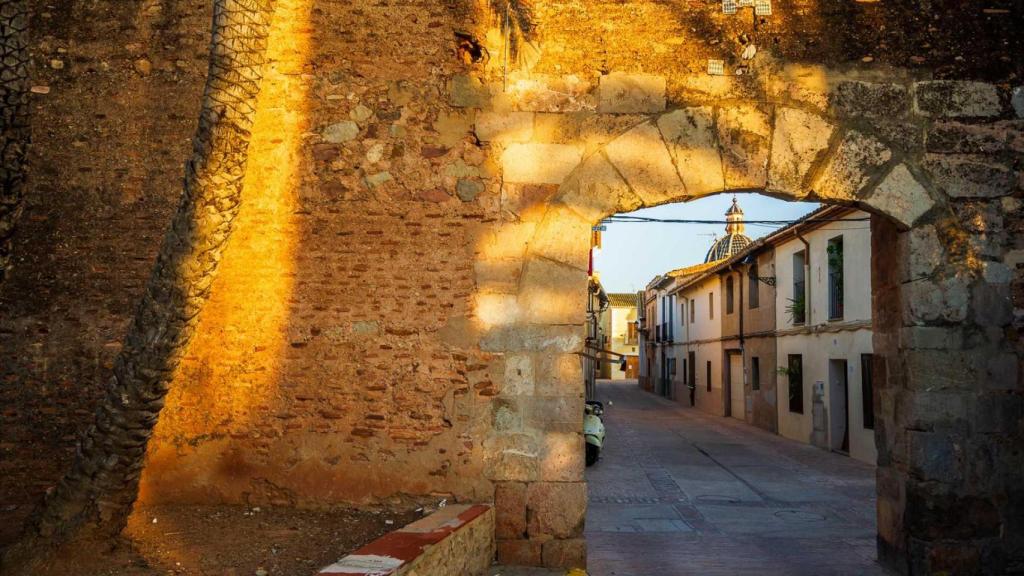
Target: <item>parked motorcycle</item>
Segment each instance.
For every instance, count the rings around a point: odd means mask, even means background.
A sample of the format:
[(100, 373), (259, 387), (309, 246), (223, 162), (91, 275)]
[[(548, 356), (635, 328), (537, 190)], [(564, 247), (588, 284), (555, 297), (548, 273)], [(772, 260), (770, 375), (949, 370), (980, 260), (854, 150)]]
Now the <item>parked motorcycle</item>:
[(586, 466), (591, 466), (598, 461), (602, 447), (605, 435), (605, 429), (602, 418), (603, 412), (603, 404), (598, 401), (586, 401), (584, 415), (585, 458)]

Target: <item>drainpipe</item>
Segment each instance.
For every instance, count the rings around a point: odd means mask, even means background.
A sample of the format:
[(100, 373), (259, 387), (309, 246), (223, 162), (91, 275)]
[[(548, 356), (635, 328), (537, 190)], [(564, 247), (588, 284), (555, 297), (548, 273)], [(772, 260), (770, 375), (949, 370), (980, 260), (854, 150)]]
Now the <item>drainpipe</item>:
[(810, 273), (810, 260), (811, 252), (809, 243), (799, 232), (799, 226), (794, 226), (794, 235), (805, 245), (804, 271), (805, 281), (805, 321), (804, 325), (808, 327), (812, 326), (812, 316), (811, 312), (812, 308), (811, 291), (812, 279)]

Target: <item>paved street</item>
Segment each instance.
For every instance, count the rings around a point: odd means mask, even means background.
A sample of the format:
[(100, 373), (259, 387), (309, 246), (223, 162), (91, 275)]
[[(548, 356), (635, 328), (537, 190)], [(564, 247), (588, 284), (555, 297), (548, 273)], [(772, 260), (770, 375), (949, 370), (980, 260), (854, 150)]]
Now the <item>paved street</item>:
[(875, 563), (874, 468), (854, 460), (790, 441), (728, 418), (710, 416), (639, 390), (635, 381), (617, 382), (601, 381), (597, 394), (605, 403), (606, 443), (602, 460), (588, 470), (589, 508), (587, 517), (588, 571), (591, 576), (720, 575), (865, 575), (888, 574)]

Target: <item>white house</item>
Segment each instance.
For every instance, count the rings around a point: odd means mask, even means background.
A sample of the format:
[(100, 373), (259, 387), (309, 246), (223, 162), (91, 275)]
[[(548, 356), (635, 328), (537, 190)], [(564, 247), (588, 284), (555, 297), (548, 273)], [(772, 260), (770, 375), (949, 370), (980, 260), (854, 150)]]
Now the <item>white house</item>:
[(845, 453), (864, 461), (874, 463), (877, 455), (874, 443), (871, 370), (872, 353), (871, 306), (871, 245), (869, 215), (861, 211), (843, 207), (826, 207), (813, 213), (800, 222), (772, 235), (775, 253), (776, 289), (776, 322), (778, 431), (780, 435)]

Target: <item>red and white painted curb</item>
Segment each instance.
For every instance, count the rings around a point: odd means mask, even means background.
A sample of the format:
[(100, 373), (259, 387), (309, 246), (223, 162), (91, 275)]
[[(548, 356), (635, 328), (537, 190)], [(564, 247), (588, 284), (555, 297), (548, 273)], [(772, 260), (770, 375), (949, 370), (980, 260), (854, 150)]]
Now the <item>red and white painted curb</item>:
[(321, 569), (319, 575), (374, 576), (390, 576), (398, 573), (400, 569), (408, 565), (424, 553), (427, 548), (440, 542), (488, 511), (491, 507), (484, 505), (452, 505), (441, 509), (430, 515), (393, 532), (389, 533), (366, 545), (336, 563)]

